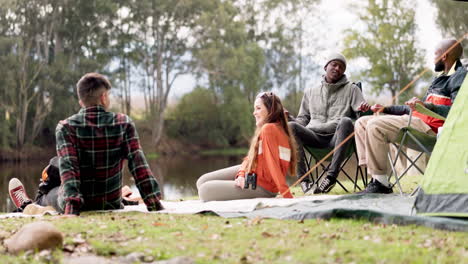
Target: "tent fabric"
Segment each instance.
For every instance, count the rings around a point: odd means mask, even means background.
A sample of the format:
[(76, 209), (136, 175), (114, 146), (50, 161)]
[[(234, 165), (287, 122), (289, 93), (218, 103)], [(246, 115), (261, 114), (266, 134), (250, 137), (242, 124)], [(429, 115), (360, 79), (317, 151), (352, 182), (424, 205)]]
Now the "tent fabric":
[(352, 194), (333, 199), (314, 201), (304, 201), (285, 207), (276, 207), (259, 209), (249, 212), (212, 212), (224, 218), (242, 217), (255, 218), (255, 217), (281, 219), (286, 220), (301, 220), (318, 218), (323, 219), (337, 218), (348, 219), (357, 219), (370, 221), (375, 223), (403, 225), (417, 225), (446, 230), (468, 232), (468, 221), (462, 219), (458, 219), (442, 217), (431, 217), (414, 215), (413, 205), (415, 198), (408, 195), (386, 194)]
[(415, 207), (418, 214), (431, 216), (441, 216), (468, 217), (468, 110), (468, 76), (467, 74), (460, 89), (443, 127), (441, 135), (437, 141), (433, 151), (421, 184), (421, 189), (417, 196), (415, 203)]

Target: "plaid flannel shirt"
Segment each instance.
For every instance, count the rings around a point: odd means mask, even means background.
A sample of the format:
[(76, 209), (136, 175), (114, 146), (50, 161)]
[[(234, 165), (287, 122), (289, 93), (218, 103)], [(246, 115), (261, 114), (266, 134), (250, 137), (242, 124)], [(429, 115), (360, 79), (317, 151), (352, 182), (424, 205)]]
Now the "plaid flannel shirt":
[(149, 211), (163, 209), (158, 198), (160, 194), (159, 186), (150, 169), (140, 146), (138, 136), (133, 122), (127, 115), (108, 112), (101, 106), (94, 106), (81, 109), (78, 113), (59, 123), (56, 129), (57, 152), (59, 157), (59, 165), (62, 184), (61, 183), (58, 200), (59, 205), (65, 214), (78, 214), (84, 210), (97, 210), (118, 209), (122, 207), (121, 189), (122, 185), (122, 172), (124, 160), (128, 159), (128, 167), (134, 178), (137, 187)]

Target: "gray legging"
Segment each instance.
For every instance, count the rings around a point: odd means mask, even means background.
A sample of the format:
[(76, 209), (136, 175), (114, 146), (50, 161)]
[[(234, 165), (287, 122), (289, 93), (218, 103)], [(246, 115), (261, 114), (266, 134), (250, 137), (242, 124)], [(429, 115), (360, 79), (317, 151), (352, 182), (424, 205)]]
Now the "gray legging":
[(242, 199), (259, 198), (263, 197), (268, 198), (275, 197), (277, 194), (266, 190), (258, 185), (255, 190), (249, 189), (242, 189), (236, 186), (234, 181), (237, 173), (240, 168), (240, 165), (238, 165), (203, 174), (197, 181), (197, 187), (200, 199), (204, 201), (214, 201), (233, 200)]

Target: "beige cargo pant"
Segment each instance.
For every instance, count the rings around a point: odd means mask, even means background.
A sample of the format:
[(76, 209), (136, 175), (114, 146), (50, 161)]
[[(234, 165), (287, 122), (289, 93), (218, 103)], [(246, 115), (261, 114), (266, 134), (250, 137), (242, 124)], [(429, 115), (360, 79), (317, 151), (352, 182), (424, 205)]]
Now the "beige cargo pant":
[(276, 196), (276, 193), (273, 193), (265, 189), (258, 185), (255, 190), (249, 189), (243, 189), (236, 186), (234, 181), (237, 173), (240, 169), (240, 165), (238, 165), (203, 174), (196, 183), (200, 199), (203, 201), (214, 201), (235, 200), (239, 199), (262, 198), (271, 198)]
[[(386, 175), (388, 171), (387, 154), (390, 148), (389, 143), (395, 142), (400, 129), (408, 125), (409, 115), (398, 116), (392, 115), (376, 115), (372, 116), (366, 116), (359, 118), (355, 124), (355, 137), (357, 150), (359, 161), (359, 165), (366, 165), (368, 172), (372, 175)], [(419, 118), (413, 116), (411, 120), (411, 127), (431, 135), (435, 135), (431, 128)]]

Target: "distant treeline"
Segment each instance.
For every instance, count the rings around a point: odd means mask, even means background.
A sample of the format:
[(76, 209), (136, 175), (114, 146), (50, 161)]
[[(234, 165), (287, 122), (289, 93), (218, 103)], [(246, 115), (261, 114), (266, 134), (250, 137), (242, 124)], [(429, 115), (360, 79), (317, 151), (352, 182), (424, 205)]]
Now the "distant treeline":
[[(243, 145), (247, 142), (253, 131), (252, 103), (258, 91), (274, 89), (281, 94), (287, 108), (293, 113), (297, 112), (307, 79), (320, 68), (310, 58), (320, 52), (318, 48), (329, 48), (322, 37), (317, 36), (317, 50), (304, 50), (306, 39), (310, 39), (310, 17), (319, 16), (316, 8), (320, 0), (67, 0), (3, 0), (0, 9), (0, 121), (0, 150), (21, 150), (26, 146), (41, 146), (54, 144), (54, 130), (57, 123), (79, 109), (74, 85), (84, 73), (94, 71), (102, 73), (109, 77), (114, 87), (113, 93), (119, 100), (114, 104), (118, 110), (133, 116), (131, 98), (136, 92), (144, 94), (145, 106), (143, 115), (137, 115), (151, 125), (151, 143), (156, 146), (164, 133), (176, 138), (207, 146)], [(402, 63), (390, 63), (384, 67), (376, 67), (380, 62), (373, 59), (372, 46), (361, 46), (360, 32), (348, 31), (344, 36), (345, 54), (351, 58), (364, 57), (377, 72), (363, 72), (361, 77), (379, 89), (395, 90), (422, 65), (416, 61), (421, 57), (414, 47), (414, 18), (411, 7), (407, 13), (401, 11), (400, 2), (411, 3), (405, 0), (389, 1), (397, 4), (370, 0), (362, 1), (363, 7), (358, 9), (364, 24), (370, 25), (365, 36), (378, 44), (384, 43), (395, 36), (371, 35), (375, 28), (381, 26), (398, 33), (404, 43), (387, 43), (399, 48), (382, 52), (392, 52), (392, 58), (405, 58)], [(175, 80), (184, 74), (196, 76), (200, 85), (182, 98), (177, 106), (168, 109), (168, 98)], [(458, 24), (466, 28), (466, 9), (457, 10)], [(374, 14), (376, 19), (366, 20), (364, 14)], [(388, 16), (377, 20), (384, 11)], [(378, 74), (390, 70), (388, 76)], [(439, 22), (448, 17), (439, 15)], [(439, 6), (444, 1), (433, 1)], [(446, 26), (448, 33), (453, 27)]]

